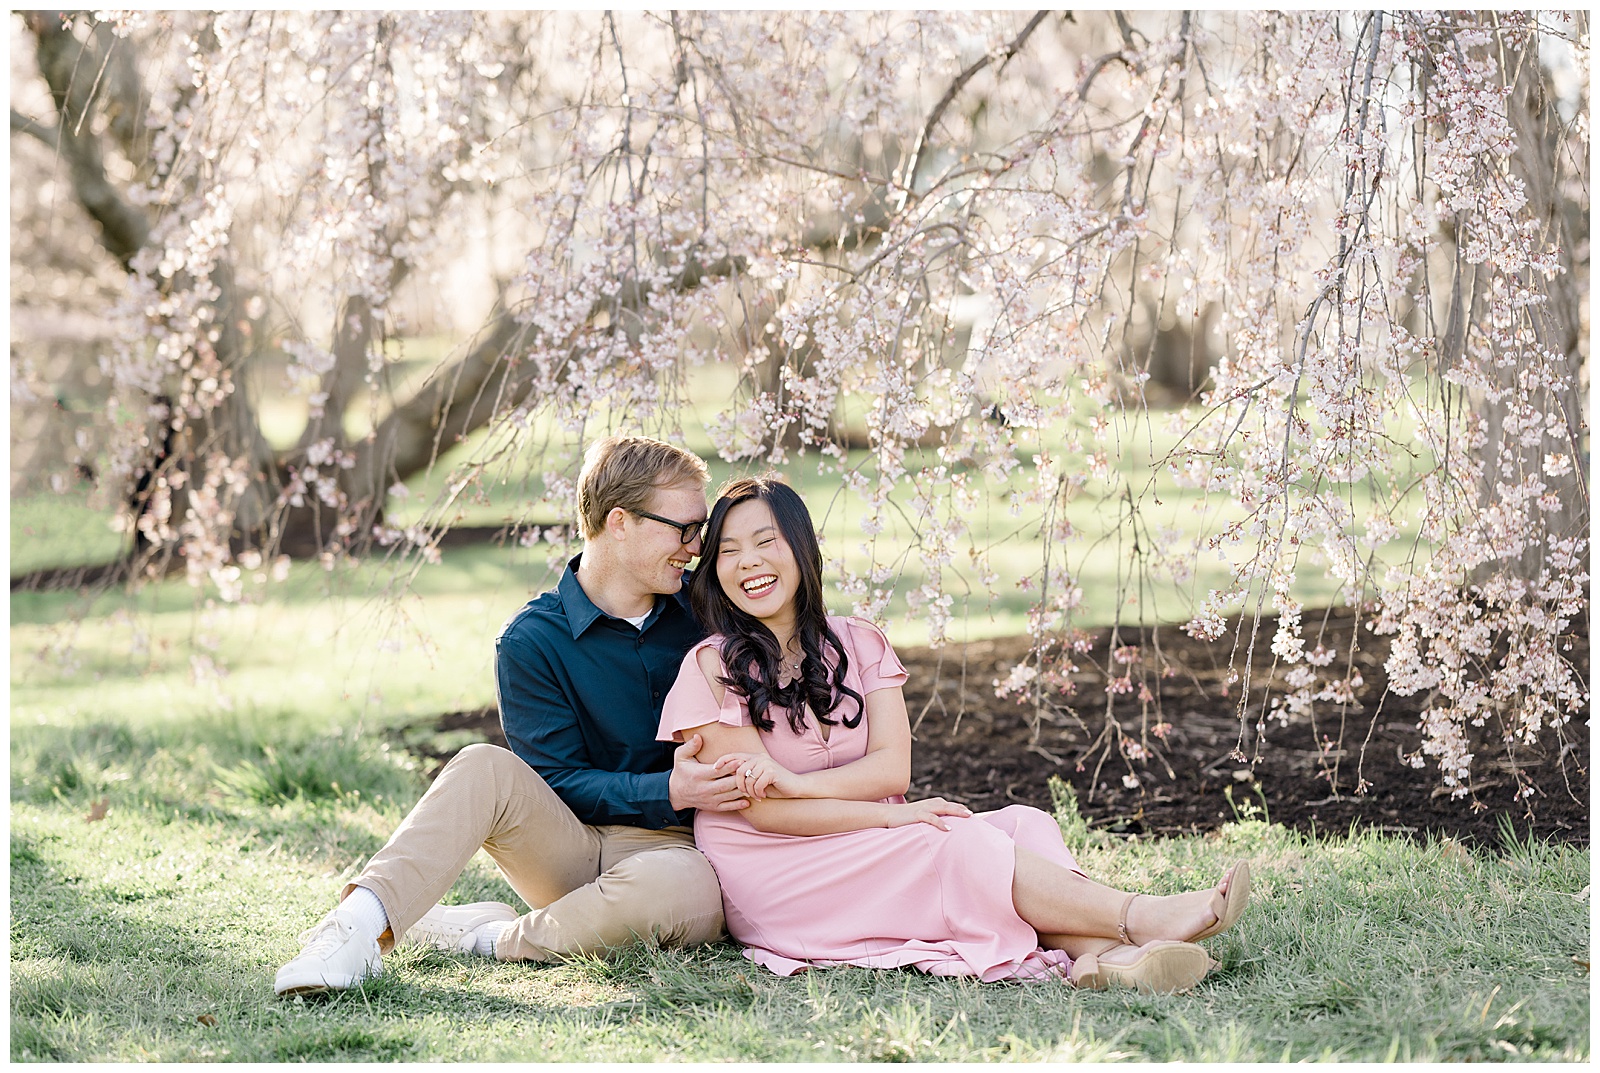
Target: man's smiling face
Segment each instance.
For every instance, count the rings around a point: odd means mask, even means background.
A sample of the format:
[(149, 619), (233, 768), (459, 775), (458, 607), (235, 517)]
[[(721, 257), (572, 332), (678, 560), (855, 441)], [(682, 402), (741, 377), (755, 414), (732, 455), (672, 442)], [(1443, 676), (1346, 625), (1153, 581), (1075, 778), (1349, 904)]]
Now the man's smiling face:
[[(625, 554), (630, 570), (639, 583), (653, 593), (674, 594), (682, 587), (684, 571), (701, 552), (702, 544), (699, 535), (687, 545), (683, 543), (680, 529), (653, 519), (630, 514)], [(646, 509), (649, 513), (681, 523), (703, 523), (708, 513), (703, 488), (696, 483), (654, 489)]]

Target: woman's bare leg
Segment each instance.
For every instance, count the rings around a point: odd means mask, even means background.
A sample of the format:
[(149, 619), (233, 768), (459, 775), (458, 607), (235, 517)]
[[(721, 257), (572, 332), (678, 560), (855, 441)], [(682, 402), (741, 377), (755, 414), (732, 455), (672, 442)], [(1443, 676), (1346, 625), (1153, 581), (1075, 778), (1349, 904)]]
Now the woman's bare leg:
[(1071, 959), (1076, 960), (1088, 954), (1104, 955), (1123, 945), (1120, 940), (1086, 936), (1048, 933), (1039, 933), (1039, 944), (1043, 949), (1064, 951)]
[[(1117, 928), (1128, 893), (1103, 885), (1021, 847), (1017, 848), (1012, 897), (1018, 914), (1040, 933), (1042, 941), (1075, 957), (1108, 949), (1122, 943)], [(1127, 927), (1133, 945), (1164, 939), (1187, 941), (1217, 919), (1210, 906), (1214, 888), (1179, 895), (1139, 897), (1129, 908)], [(1226, 891), (1226, 878), (1216, 889)]]

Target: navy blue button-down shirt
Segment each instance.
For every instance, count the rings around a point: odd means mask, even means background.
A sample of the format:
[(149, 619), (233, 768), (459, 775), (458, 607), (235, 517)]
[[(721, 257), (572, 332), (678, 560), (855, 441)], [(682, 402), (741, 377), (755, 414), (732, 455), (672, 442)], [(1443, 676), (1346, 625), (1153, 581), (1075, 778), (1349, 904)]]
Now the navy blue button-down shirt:
[(557, 588), (532, 599), (508, 621), (496, 639), (496, 688), (502, 727), (510, 748), (540, 774), (582, 822), (592, 825), (623, 824), (652, 829), (691, 823), (694, 810), (673, 811), (669, 801), (668, 783), (674, 745), (655, 740), (663, 703), (687, 651), (705, 635), (690, 612), (685, 592), (659, 596), (641, 629), (603, 612), (587, 597), (575, 576), (581, 557), (572, 558)]

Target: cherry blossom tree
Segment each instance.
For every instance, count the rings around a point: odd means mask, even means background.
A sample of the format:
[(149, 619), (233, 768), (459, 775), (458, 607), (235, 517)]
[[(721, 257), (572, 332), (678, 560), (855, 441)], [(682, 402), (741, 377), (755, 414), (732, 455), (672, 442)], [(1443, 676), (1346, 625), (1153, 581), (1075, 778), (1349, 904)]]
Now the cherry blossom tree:
[[(869, 567), (833, 564), (856, 613), (881, 618), (897, 585), (936, 645), (945, 639), (961, 577), (1033, 589), (1033, 656), (996, 687), (1044, 713), (1094, 702), (1074, 695), (1083, 555), (1096, 540), (1122, 540), (1128, 593), (1156, 577), (1192, 584), (1197, 554), (1228, 559), (1232, 583), (1199, 595), (1188, 631), (1215, 640), (1233, 629), (1241, 749), (1271, 721), (1349, 709), (1361, 684), (1352, 649), (1328, 649), (1291, 592), (1295, 578), (1324, 571), (1388, 649), (1388, 691), (1428, 696), (1416, 761), (1464, 796), (1483, 741), (1506, 751), (1520, 796), (1535, 792), (1515, 757), (1587, 710), (1567, 646), (1588, 605), (1586, 372), (1588, 23), (1585, 15), (1383, 13), (680, 12), (657, 14), (248, 12), (22, 16), (53, 115), (12, 113), (13, 136), (50, 147), (121, 278), (102, 434), (145, 565), (180, 557), (192, 580), (233, 599), (264, 556), (313, 550), (331, 561), (388, 545), (429, 555), (459, 500), (512, 458), (542, 473), (542, 508), (571, 515), (573, 461), (592, 437), (619, 429), (681, 434), (688, 372), (706, 361), (736, 363), (739, 393), (706, 427), (729, 463), (820, 466), (858, 501)], [(474, 335), (412, 391), (397, 388), (383, 341), (404, 334), (394, 307), (401, 285), (438, 272), (474, 219), (512, 237), (514, 267), (484, 279), (495, 303)], [(1101, 742), (1133, 778), (1162, 741), (1160, 644), (1138, 644), (1133, 621), (1117, 624)], [(1156, 520), (1153, 474), (1129, 475), (1116, 461), (1157, 424), (1175, 438), (1156, 465), (1235, 515), (1196, 547)], [(968, 523), (980, 497), (996, 486), (1042, 523), (1042, 558), (1026, 577), (1002, 577)], [(249, 389), (249, 364), (270, 347), (289, 355), (286, 390), (304, 394), (309, 418), (292, 448), (268, 445)], [(402, 531), (385, 520), (388, 499), (476, 432), (427, 523)], [(1076, 496), (1115, 506), (1106, 534), (1077, 532), (1064, 507)], [(910, 550), (876, 538), (899, 512), (910, 518)], [(1138, 693), (1137, 722), (1112, 712), (1119, 693)], [(345, 431), (355, 409), (371, 415), (364, 437)]]

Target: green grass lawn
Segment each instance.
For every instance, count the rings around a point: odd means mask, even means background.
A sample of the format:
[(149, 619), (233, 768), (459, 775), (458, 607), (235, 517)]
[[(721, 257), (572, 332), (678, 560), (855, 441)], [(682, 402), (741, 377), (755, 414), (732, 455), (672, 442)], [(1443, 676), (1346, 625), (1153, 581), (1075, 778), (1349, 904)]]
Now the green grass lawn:
[[(15, 729), (11, 837), (11, 1058), (15, 1061), (1009, 1061), (1588, 1060), (1588, 952), (1588, 853), (1565, 848), (1512, 844), (1500, 855), (1376, 836), (1308, 838), (1258, 821), (1235, 822), (1211, 837), (1131, 842), (1085, 831), (1069, 804), (1061, 814), (1070, 842), (1091, 874), (1133, 888), (1164, 893), (1209, 882), (1236, 856), (1253, 860), (1256, 897), (1239, 927), (1207, 944), (1223, 966), (1186, 996), (1077, 992), (1058, 984), (993, 984), (851, 968), (778, 979), (747, 962), (728, 944), (682, 952), (639, 949), (616, 960), (537, 967), (410, 949), (386, 959), (385, 974), (359, 990), (321, 999), (278, 1000), (271, 991), (274, 971), (401, 816), (418, 780), (369, 736), (331, 733), (298, 749), (257, 752), (240, 729), (172, 725), (152, 735), (106, 722), (51, 729), (21, 724)], [(453, 890), (455, 900), (516, 899), (481, 854)], [(88, 822), (95, 801), (107, 802), (104, 819)]]
[[(1239, 928), (1208, 943), (1223, 967), (1191, 994), (1165, 997), (923, 977), (915, 973), (836, 970), (780, 980), (751, 965), (730, 945), (538, 968), (411, 950), (387, 959), (384, 977), (333, 999), (280, 1001), (271, 992), (274, 971), (423, 791), (423, 777), (390, 732), (444, 712), (492, 704), (491, 640), (511, 611), (555, 580), (547, 547), (446, 548), (442, 562), (406, 577), (381, 560), (332, 570), (297, 563), (286, 580), (226, 606), (176, 580), (117, 593), (15, 592), (10, 603), (11, 1058), (18, 1061), (371, 1060), (636, 1061), (992, 1061), (1588, 1060), (1589, 852), (1568, 847), (1509, 843), (1498, 853), (1374, 836), (1310, 838), (1245, 816), (1211, 837), (1132, 842), (1089, 830), (1066, 801), (1058, 818), (1091, 875), (1158, 894), (1210, 883), (1237, 856), (1254, 862), (1257, 899)], [(1228, 564), (1201, 561), (1190, 589), (1147, 590), (1130, 610), (1131, 561), (1113, 539), (1097, 540), (1116, 504), (1084, 497), (1069, 507), (1087, 538), (1069, 558), (1086, 592), (1080, 625), (1185, 618), (1191, 598), (1225, 582)], [(1011, 583), (1038, 566), (1038, 514), (1012, 514), (1004, 489), (990, 489), (967, 521), (1005, 586), (994, 598), (974, 586), (966, 608), (966, 638), (1021, 633), (1031, 595)], [(11, 571), (105, 561), (121, 547), (104, 514), (82, 496), (12, 502)], [(845, 562), (862, 569), (860, 515), (811, 461), (790, 470)], [(508, 469), (465, 501), (461, 523), (503, 525), (538, 489), (529, 474)], [(1159, 523), (1197, 534), (1217, 522), (1213, 505), (1162, 484)], [(881, 538), (899, 593), (921, 581), (909, 526), (896, 520)], [(481, 854), (452, 892), (455, 900), (516, 899)], [(896, 644), (923, 643), (926, 632), (898, 598), (886, 622)], [(1155, 442), (1120, 457), (1129, 474), (1145, 471), (1163, 447)], [(1309, 569), (1300, 595), (1312, 606), (1332, 590)], [(424, 480), (412, 503), (434, 495)]]
[[(15, 1061), (372, 1060), (634, 1061), (1345, 1060), (1588, 1060), (1588, 1014), (1588, 851), (1512, 843), (1500, 854), (1372, 836), (1312, 838), (1247, 818), (1209, 837), (1130, 842), (1088, 829), (1068, 804), (1060, 814), (1070, 844), (1097, 878), (1158, 894), (1207, 884), (1239, 856), (1255, 864), (1256, 904), (1237, 929), (1208, 943), (1223, 967), (1191, 994), (1165, 997), (929, 978), (908, 972), (830, 971), (781, 980), (745, 962), (731, 945), (538, 968), (411, 950), (389, 958), (385, 975), (362, 989), (324, 1000), (282, 1002), (271, 993), (273, 973), (423, 790), (418, 766), (385, 732), (446, 710), (490, 703), (489, 643), (506, 611), (534, 590), (532, 553), (479, 548), (422, 574), (412, 594), (396, 598), (363, 574), (298, 566), (269, 602), (206, 609), (178, 582), (127, 595), (16, 594), (11, 603), (11, 1056)], [(516, 899), (481, 854), (452, 892), (455, 900)], [(219, 674), (196, 674), (190, 657), (214, 652)]]

